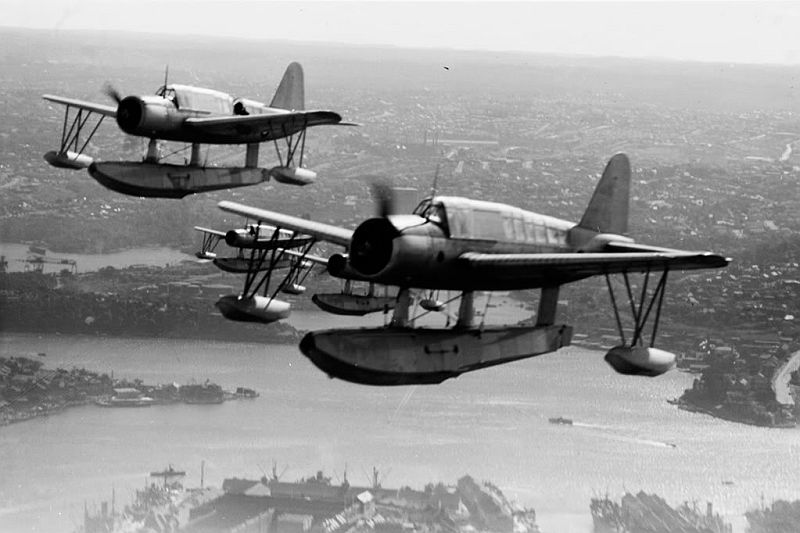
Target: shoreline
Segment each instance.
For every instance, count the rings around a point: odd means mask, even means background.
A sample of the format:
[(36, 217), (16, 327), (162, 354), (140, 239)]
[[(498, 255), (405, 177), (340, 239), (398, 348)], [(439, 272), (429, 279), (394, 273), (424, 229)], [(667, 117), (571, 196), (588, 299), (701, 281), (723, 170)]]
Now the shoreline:
[[(732, 412), (730, 405), (720, 402), (713, 406), (700, 404), (684, 398), (687, 392), (692, 389), (687, 389), (682, 396), (667, 402), (685, 411), (705, 414), (726, 421), (759, 427), (785, 429), (798, 427), (800, 423), (797, 419), (780, 421), (775, 419), (771, 422), (767, 419), (763, 421), (752, 416), (743, 415)], [(800, 368), (800, 350), (798, 350), (777, 368), (770, 380), (770, 384), (775, 396), (776, 401), (783, 407), (789, 407), (794, 404), (790, 394), (788, 383), (789, 379), (788, 374)], [(769, 415), (774, 415), (774, 412), (768, 412)], [(785, 401), (788, 398), (790, 402)]]
[(775, 393), (776, 399), (779, 403), (786, 405), (794, 405), (794, 400), (791, 395), (788, 383), (790, 379), (788, 375), (800, 368), (800, 350), (793, 353), (791, 357), (776, 370), (771, 380), (773, 389)]
[(753, 420), (740, 417), (731, 413), (725, 409), (716, 409), (695, 404), (679, 398), (666, 401), (677, 408), (687, 412), (704, 414), (719, 419), (734, 423), (757, 427), (775, 429), (790, 429), (798, 427), (798, 423), (763, 423)]
[[(58, 414), (71, 408), (92, 405), (106, 408), (164, 406), (178, 403), (193, 404), (219, 404), (227, 401), (256, 398), (260, 395), (254, 389), (239, 385), (232, 389), (225, 389), (206, 378), (204, 384), (198, 384), (193, 377), (184, 376), (172, 382), (151, 384), (138, 377), (114, 378), (114, 371), (109, 373), (69, 364), (56, 356), (56, 360), (47, 365), (46, 353), (40, 352), (35, 355), (24, 352), (17, 346), (3, 351), (0, 361), (0, 384), (2, 388), (0, 399), (0, 427)], [(16, 343), (21, 342), (29, 346), (28, 335), (16, 335)], [(81, 340), (95, 340), (87, 336)], [(187, 382), (179, 386), (178, 381)]]

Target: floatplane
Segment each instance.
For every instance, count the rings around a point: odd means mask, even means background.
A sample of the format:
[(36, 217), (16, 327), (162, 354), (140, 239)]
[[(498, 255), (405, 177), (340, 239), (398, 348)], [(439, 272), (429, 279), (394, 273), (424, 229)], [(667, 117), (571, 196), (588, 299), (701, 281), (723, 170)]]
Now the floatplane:
[[(218, 203), (221, 209), (313, 240), (297, 253), (302, 259), (315, 241), (324, 241), (345, 248), (324, 260), (328, 274), (344, 280), (398, 287), (391, 320), (386, 327), (333, 329), (308, 332), (299, 344), (301, 352), (329, 376), (353, 382), (374, 385), (436, 384), (467, 372), (551, 352), (570, 345), (573, 327), (556, 321), (560, 286), (598, 275), (606, 280), (621, 342), (606, 353), (605, 360), (621, 374), (656, 376), (674, 368), (676, 355), (655, 347), (668, 272), (723, 268), (730, 259), (707, 251), (685, 251), (637, 243), (627, 234), (631, 172), (628, 157), (620, 153), (610, 159), (581, 220), (576, 223), (498, 203), (435, 195), (423, 200), (411, 214), (391, 214), (385, 209), (380, 216), (368, 219), (353, 230), (228, 201)], [(503, 291), (540, 289), (538, 308), (531, 325), (476, 325), (475, 291)], [(411, 311), (418, 291), (431, 296), (438, 291), (459, 291), (458, 315), (452, 328), (415, 327)], [(632, 317), (622, 316), (611, 277), (621, 275)], [(265, 298), (260, 301), (262, 317), (280, 318), (286, 302)], [(425, 310), (442, 311), (442, 302), (426, 296)], [(632, 276), (641, 275), (640, 290), (632, 290)]]
[[(289, 65), (270, 104), (244, 98), (236, 98), (217, 90), (165, 82), (152, 96), (123, 96), (114, 87), (106, 86), (106, 94), (117, 104), (113, 106), (47, 94), (42, 96), (45, 100), (66, 106), (59, 148), (44, 154), (44, 159), (54, 167), (70, 169), (87, 169), (91, 176), (106, 187), (122, 193), (137, 196), (179, 198), (195, 193), (257, 184), (272, 179), (284, 184), (305, 185), (316, 181), (316, 172), (303, 167), (307, 128), (323, 125), (348, 125), (337, 112), (323, 110), (305, 110), (304, 77), (301, 65), (295, 62)], [(96, 161), (84, 151), (106, 117), (112, 117), (124, 133), (150, 139), (144, 161)], [(202, 152), (203, 145), (247, 145), (243, 167), (226, 167), (208, 166)], [(165, 164), (159, 149), (158, 140), (175, 141), (190, 145), (190, 155), (185, 164)], [(268, 141), (274, 142), (279, 164), (268, 169), (259, 167), (259, 146)]]
[[(306, 288), (303, 284), (315, 264), (325, 268), (328, 262), (326, 258), (309, 253), (309, 249), (316, 241), (313, 237), (263, 224), (245, 224), (244, 228), (233, 229), (225, 232), (198, 226), (193, 227), (203, 235), (200, 251), (195, 254), (200, 262), (212, 262), (216, 267), (225, 272), (245, 275), (243, 287), (240, 293), (221, 297), (215, 305), (227, 319), (238, 321), (271, 323), (288, 317), (291, 309), (290, 304), (276, 299), (278, 294), (299, 295), (305, 293)], [(390, 311), (394, 306), (396, 295), (388, 286), (378, 290), (371, 282), (363, 293), (354, 288), (350, 280), (345, 280), (343, 290), (336, 293), (317, 293), (312, 296), (312, 301), (323, 310), (333, 314), (363, 316), (370, 313)], [(221, 241), (234, 251), (231, 255), (216, 251)], [(273, 274), (284, 272), (282, 278)], [(277, 278), (277, 288), (273, 287)]]

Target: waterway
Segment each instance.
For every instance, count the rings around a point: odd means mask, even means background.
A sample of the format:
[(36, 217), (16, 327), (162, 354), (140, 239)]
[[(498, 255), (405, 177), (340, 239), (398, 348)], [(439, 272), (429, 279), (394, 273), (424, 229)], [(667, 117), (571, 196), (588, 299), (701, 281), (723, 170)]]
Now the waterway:
[[(260, 477), (273, 461), (289, 467), (283, 479), (296, 479), (322, 469), (330, 476), (348, 467), (350, 482), (367, 483), (366, 471), (375, 466), (388, 473), (383, 486), (421, 486), (430, 481), (454, 482), (467, 472), (479, 480), (490, 480), (526, 505), (535, 507), (543, 532), (590, 533), (589, 498), (606, 493), (618, 499), (624, 490), (656, 492), (674, 505), (686, 500), (711, 501), (735, 523), (735, 531), (743, 531), (743, 511), (775, 498), (796, 499), (800, 493), (800, 430), (770, 429), (741, 425), (679, 410), (666, 402), (691, 384), (691, 376), (675, 372), (653, 379), (618, 376), (602, 361), (602, 354), (576, 348), (470, 374), (437, 386), (374, 388), (331, 380), (307, 361), (293, 345), (269, 345), (182, 340), (134, 339), (6, 334), (0, 337), (0, 356), (46, 352), (48, 366), (80, 367), (157, 382), (214, 380), (225, 387), (248, 386), (262, 393), (259, 399), (214, 405), (181, 405), (119, 410), (85, 406), (52, 416), (0, 428), (0, 532), (70, 532), (82, 519), (84, 504), (98, 505), (115, 491), (118, 504), (130, 501), (134, 488), (144, 485), (147, 472), (172, 464), (188, 472), (187, 485), (199, 485), (201, 460), (206, 464), (206, 483), (219, 486), (225, 477)], [(296, 312), (292, 319), (298, 327), (327, 327), (333, 325), (325, 314)], [(573, 418), (574, 426), (550, 424), (548, 417)]]
[[(194, 257), (174, 249), (163, 247), (131, 249), (109, 254), (75, 254), (46, 251), (45, 258), (60, 260), (64, 259), (76, 261), (78, 272), (95, 271), (107, 266), (111, 266), (115, 268), (123, 268), (133, 265), (157, 266), (162, 267), (178, 263), (185, 260), (194, 260)], [(29, 245), (6, 243), (0, 243), (0, 253), (8, 263), (8, 272), (20, 272), (26, 270), (27, 264), (23, 261), (29, 254)], [(64, 267), (69, 269), (69, 265), (53, 264), (45, 264), (44, 269), (45, 273), (61, 271)]]

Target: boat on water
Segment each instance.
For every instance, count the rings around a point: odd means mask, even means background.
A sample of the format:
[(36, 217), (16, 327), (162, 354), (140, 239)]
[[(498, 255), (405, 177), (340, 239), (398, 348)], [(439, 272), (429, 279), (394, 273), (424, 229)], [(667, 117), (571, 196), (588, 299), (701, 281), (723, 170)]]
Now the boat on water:
[(548, 419), (548, 421), (553, 424), (564, 425), (573, 425), (573, 420), (568, 418), (560, 417), (552, 417)]
[(150, 472), (150, 477), (158, 478), (162, 478), (166, 479), (176, 477), (182, 477), (186, 475), (186, 471), (177, 470), (170, 464), (167, 468), (161, 471), (156, 471)]
[(115, 388), (114, 393), (111, 397), (98, 399), (95, 403), (99, 406), (104, 407), (149, 407), (155, 403), (154, 399), (145, 395), (137, 389), (133, 388)]
[(244, 387), (238, 387), (234, 393), (237, 398), (249, 399), (253, 399), (259, 397), (259, 393), (253, 389), (248, 388)]

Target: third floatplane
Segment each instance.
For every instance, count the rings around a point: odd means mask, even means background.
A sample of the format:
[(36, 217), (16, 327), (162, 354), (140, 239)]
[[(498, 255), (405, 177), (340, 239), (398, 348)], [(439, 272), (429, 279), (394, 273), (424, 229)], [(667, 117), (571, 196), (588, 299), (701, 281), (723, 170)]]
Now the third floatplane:
[[(434, 384), (470, 371), (555, 351), (571, 344), (572, 326), (557, 322), (557, 308), (560, 286), (594, 276), (605, 277), (620, 339), (619, 344), (608, 351), (604, 359), (619, 373), (652, 376), (662, 374), (675, 366), (675, 355), (655, 347), (669, 272), (721, 268), (730, 263), (728, 258), (709, 252), (686, 251), (641, 244), (627, 236), (631, 170), (628, 158), (622, 153), (611, 158), (581, 220), (576, 223), (498, 203), (448, 196), (433, 196), (422, 201), (412, 214), (388, 214), (368, 219), (352, 230), (226, 201), (219, 203), (221, 209), (291, 232), (343, 247), (343, 251), (326, 258), (327, 273), (345, 280), (398, 287), (391, 322), (385, 327), (320, 330), (307, 333), (299, 346), (304, 355), (328, 375), (354, 382), (375, 385)], [(488, 326), (476, 323), (474, 295), (476, 291), (502, 291), (539, 289), (541, 293), (533, 325)], [(437, 291), (459, 291), (458, 316), (451, 328), (415, 327), (415, 295), (436, 295)], [(441, 310), (441, 302), (426, 296), (425, 312)], [(622, 296), (612, 281), (613, 275), (622, 278)], [(628, 299), (629, 313), (624, 313), (621, 300)], [(633, 276), (640, 280), (635, 288)]]
[[(165, 83), (152, 95), (123, 97), (109, 85), (105, 92), (117, 105), (107, 105), (53, 95), (44, 95), (43, 99), (66, 106), (59, 148), (44, 154), (45, 160), (54, 167), (73, 169), (87, 169), (92, 177), (109, 189), (136, 196), (180, 198), (193, 193), (253, 185), (271, 179), (292, 185), (306, 185), (316, 180), (316, 173), (303, 166), (307, 128), (323, 125), (348, 125), (337, 112), (323, 110), (305, 110), (304, 75), (300, 63), (290, 63), (270, 104), (246, 98), (236, 98), (224, 92), (195, 86)], [(150, 140), (143, 161), (96, 161), (86, 153), (87, 146), (106, 117), (113, 118), (124, 133)], [(242, 145), (246, 147), (242, 166), (229, 167), (208, 165), (207, 145)], [(159, 148), (159, 141), (173, 141), (187, 144), (185, 164), (165, 163), (165, 158), (183, 150), (164, 155)], [(259, 147), (265, 142), (273, 142), (279, 163), (269, 168), (259, 167)]]

